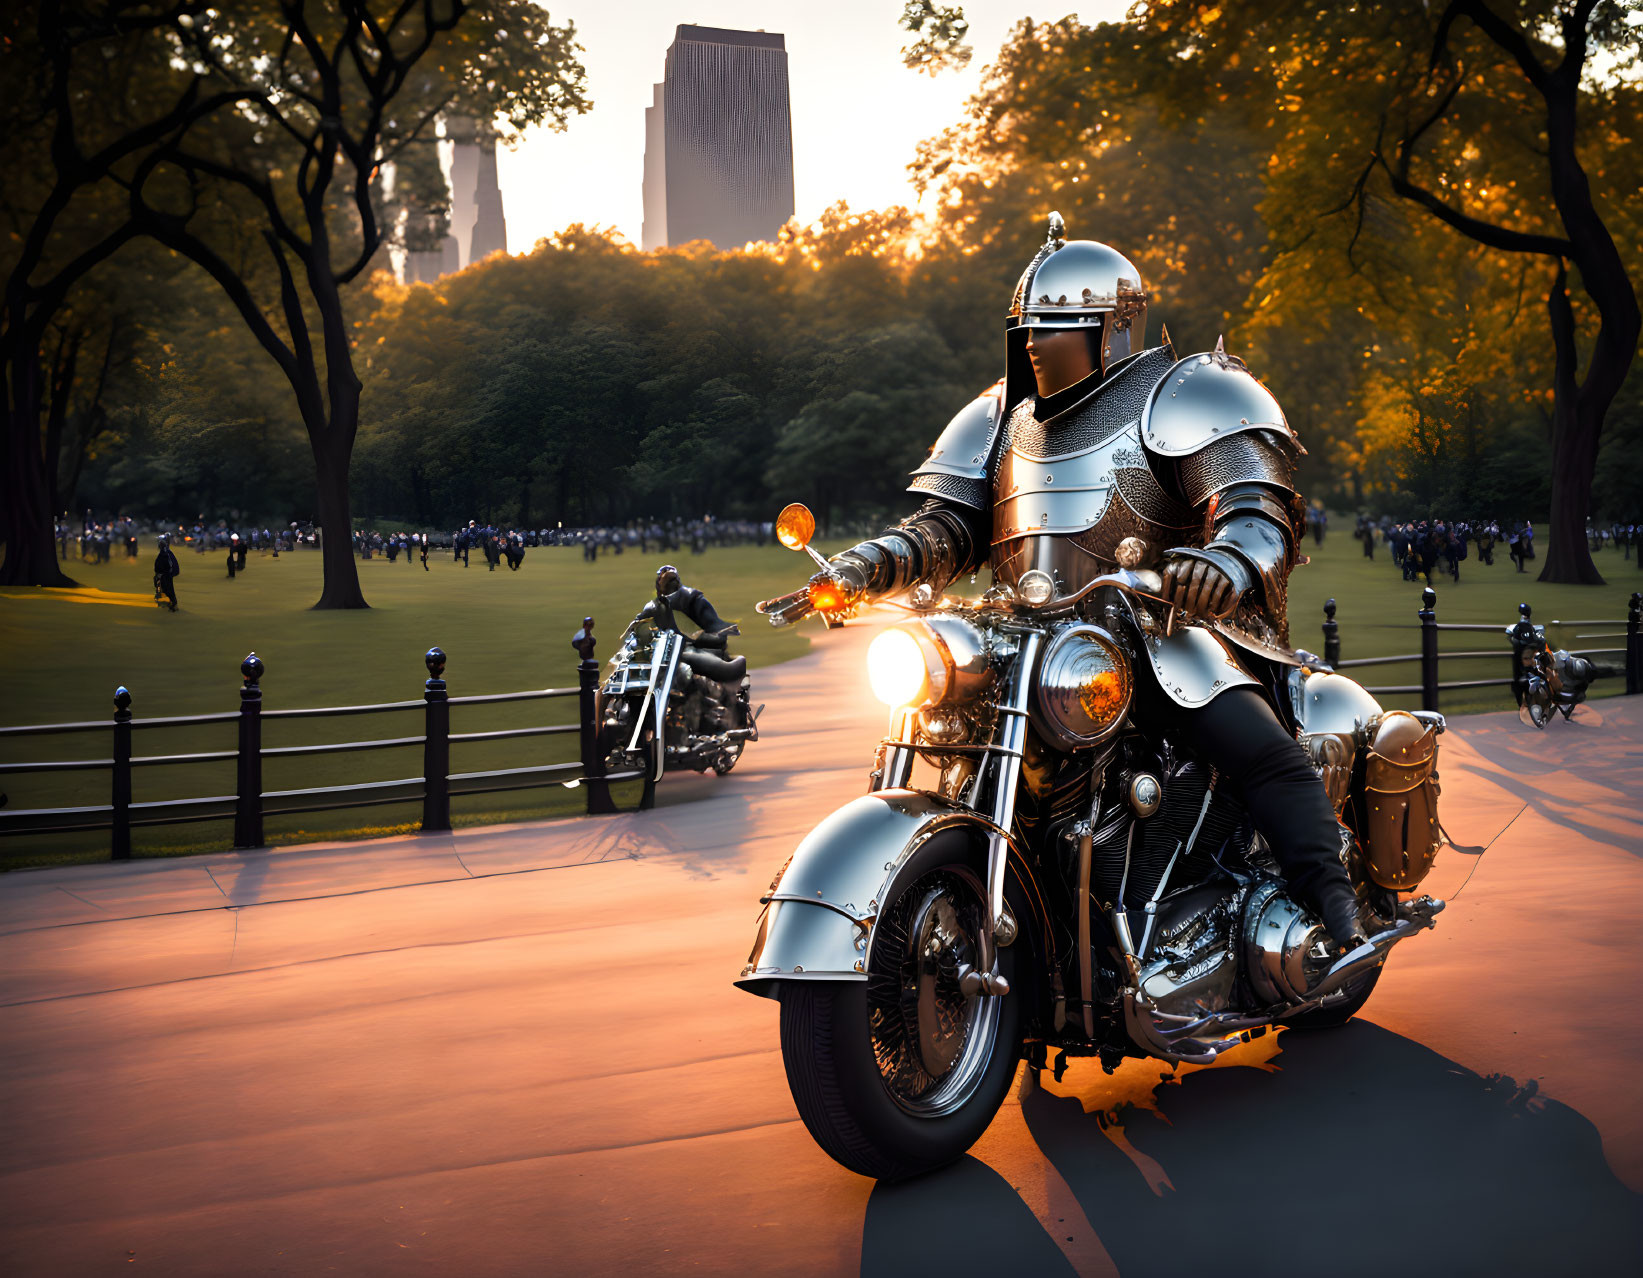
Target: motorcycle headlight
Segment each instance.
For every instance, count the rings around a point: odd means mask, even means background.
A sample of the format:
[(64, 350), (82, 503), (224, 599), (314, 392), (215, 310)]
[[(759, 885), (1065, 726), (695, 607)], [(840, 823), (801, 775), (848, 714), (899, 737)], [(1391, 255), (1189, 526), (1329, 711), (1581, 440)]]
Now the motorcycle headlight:
[(948, 673), (944, 657), (935, 644), (909, 627), (897, 626), (882, 631), (870, 645), (867, 656), (869, 679), (874, 695), (889, 707), (916, 706), (941, 700), (947, 691)]
[(1111, 635), (1097, 626), (1080, 623), (1060, 627), (1045, 650), (1031, 707), (1034, 722), (1043, 737), (1069, 750), (1099, 744), (1119, 728), (1127, 714), (1132, 694), (1132, 675), (1128, 659)]

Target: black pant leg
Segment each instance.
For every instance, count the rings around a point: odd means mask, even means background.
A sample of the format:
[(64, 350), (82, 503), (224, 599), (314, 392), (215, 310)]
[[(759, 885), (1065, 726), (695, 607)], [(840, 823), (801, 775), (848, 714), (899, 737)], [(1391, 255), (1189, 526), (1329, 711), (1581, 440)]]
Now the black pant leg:
[(1355, 895), (1340, 856), (1340, 829), (1326, 791), (1300, 745), (1279, 722), (1269, 704), (1251, 688), (1235, 688), (1195, 711), (1176, 707), (1172, 716), (1177, 734), (1192, 751), (1213, 765), (1241, 796), (1256, 827), (1270, 846), (1294, 895), (1320, 912), (1335, 937), (1356, 921)]

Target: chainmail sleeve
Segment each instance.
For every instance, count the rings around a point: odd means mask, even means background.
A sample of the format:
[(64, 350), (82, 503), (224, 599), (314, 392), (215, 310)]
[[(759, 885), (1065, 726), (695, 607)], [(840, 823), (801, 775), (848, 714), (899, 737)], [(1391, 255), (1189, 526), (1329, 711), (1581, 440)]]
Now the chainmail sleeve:
[(1286, 629), (1287, 578), (1297, 559), (1300, 501), (1293, 484), (1298, 451), (1291, 438), (1271, 431), (1245, 431), (1213, 442), (1177, 461), (1176, 479), (1181, 497), (1193, 508), (1203, 510), (1206, 542), (1201, 553), (1227, 572), (1240, 594), (1254, 592), (1250, 599), (1280, 633)]
[(958, 576), (977, 567), (988, 550), (988, 530), (982, 525), (983, 512), (934, 496), (909, 518), (874, 538), (832, 557), (829, 562), (863, 597), (864, 603), (926, 583), (939, 592)]

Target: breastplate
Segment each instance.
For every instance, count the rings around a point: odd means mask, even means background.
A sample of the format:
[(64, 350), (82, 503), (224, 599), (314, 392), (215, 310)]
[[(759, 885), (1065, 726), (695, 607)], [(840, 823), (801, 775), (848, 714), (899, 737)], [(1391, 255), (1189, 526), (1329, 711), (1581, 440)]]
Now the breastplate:
[(1071, 593), (1092, 577), (1116, 567), (1115, 548), (1127, 537), (1140, 537), (1154, 551), (1202, 540), (1195, 513), (1168, 495), (1157, 480), (1143, 451), (1139, 431), (1140, 412), (1147, 395), (1174, 358), (1165, 349), (1144, 354), (1078, 404), (1043, 423), (1035, 416), (1036, 401), (1029, 397), (1010, 415), (993, 480), (992, 568), (996, 579), (1014, 587), (1028, 570), (1046, 571), (1057, 583), (1057, 594)]

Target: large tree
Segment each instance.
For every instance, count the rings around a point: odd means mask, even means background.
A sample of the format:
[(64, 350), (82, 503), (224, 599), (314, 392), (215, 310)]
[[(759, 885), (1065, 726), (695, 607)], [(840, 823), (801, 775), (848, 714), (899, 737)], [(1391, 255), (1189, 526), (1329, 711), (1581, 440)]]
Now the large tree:
[[(1516, 3), (1498, 13), (1482, 0), (1449, 0), (1431, 43), (1431, 68), (1425, 95), (1438, 101), (1428, 110), (1417, 109), (1403, 118), (1394, 152), (1378, 146), (1375, 158), (1396, 193), (1471, 240), (1508, 252), (1548, 257), (1557, 264), (1547, 303), (1555, 359), (1553, 387), (1551, 525), (1541, 581), (1602, 584), (1584, 536), (1604, 419), (1621, 388), (1635, 356), (1643, 320), (1625, 262), (1599, 208), (1581, 158), (1580, 107), (1600, 108), (1584, 84), (1594, 46), (1636, 67), (1640, 30), (1625, 19), (1637, 6), (1581, 0), (1571, 4)], [(1458, 40), (1457, 25), (1472, 27), (1507, 56), (1538, 98), (1545, 174), (1560, 236), (1477, 217), (1461, 202), (1416, 170), (1422, 135), (1455, 119), (1462, 90), (1479, 82), (1478, 58)], [(1579, 375), (1578, 329), (1568, 287), (1567, 262), (1573, 263), (1598, 319), (1582, 379)], [(1442, 179), (1454, 171), (1440, 162), (1432, 176)]]
[[(562, 124), (587, 106), (572, 25), (556, 26), (528, 0), (328, 0), (244, 0), (227, 12), (194, 7), (174, 21), (177, 52), (198, 74), (248, 95), (250, 107), (152, 149), (127, 181), (133, 219), (142, 232), (200, 265), (224, 292), (291, 386), (312, 448), (325, 559), (320, 609), (365, 607), (353, 557), (349, 470), (359, 423), (361, 385), (354, 363), (346, 290), (370, 268), (387, 234), (373, 196), (376, 174), (407, 148), (425, 141), (440, 117), (457, 112), (486, 122), (501, 116), (515, 130), (536, 123)], [(274, 296), (258, 295), (241, 262), (251, 250), (246, 231), (254, 231), (278, 281)], [(228, 227), (197, 219), (207, 191), (239, 215)]]
[(106, 0), (81, 6), (42, 5), (40, 27), (70, 86), (89, 77), (106, 42), (137, 21), (146, 37), (139, 64), (147, 94), (181, 103), (106, 159), (100, 151), (89, 162), (75, 133), (76, 96), (53, 85), (40, 107), (55, 129), (50, 159), (59, 179), (102, 196), (111, 182), (123, 192), (123, 209), (102, 256), (137, 235), (146, 236), (199, 266), (222, 291), (289, 385), (308, 436), (324, 543), (325, 583), (317, 607), (365, 607), (351, 550), (349, 467), (359, 423), (361, 384), (354, 366), (348, 291), (382, 260), (378, 252), (396, 228), (383, 222), (379, 175), (410, 147), (422, 147), (408, 169), (426, 168), (426, 144), (443, 116), (463, 116), (517, 130), (539, 122), (559, 126), (588, 106), (572, 25), (553, 25), (546, 12), (523, 0), (247, 0), (221, 10), (195, 0), (173, 5)]
[[(1283, 241), (1298, 246), (1309, 234), (1333, 235), (1349, 267), (1372, 278), (1388, 313), (1400, 306), (1392, 282), (1403, 283), (1408, 262), (1433, 260), (1405, 246), (1424, 232), (1395, 210), (1400, 205), (1441, 233), (1452, 256), (1487, 249), (1508, 292), (1527, 284), (1544, 298), (1544, 375), (1551, 398), (1551, 526), (1542, 580), (1600, 583), (1584, 535), (1603, 423), (1636, 355), (1641, 317), (1629, 273), (1642, 245), (1616, 242), (1625, 202), (1636, 198), (1638, 140), (1615, 128), (1616, 101), (1635, 97), (1641, 27), (1627, 21), (1639, 6), (1608, 0), (1470, 0), (1327, 8), (1297, 0), (1230, 0), (1211, 22), (1195, 12), (1182, 24), (1189, 40), (1217, 51), (1209, 70), (1234, 58), (1265, 59), (1278, 109), (1292, 120), (1268, 177), (1268, 214)], [(1418, 282), (1401, 289), (1405, 308), (1421, 293)], [(1584, 299), (1571, 299), (1571, 266)], [(1185, 3), (1154, 7), (1186, 11)]]
[(4, 416), (0, 421), (0, 538), (6, 549), (0, 584), (72, 586), (57, 564), (52, 538), (58, 441), (86, 359), (87, 324), (62, 318), (78, 286), (138, 234), (111, 179), (120, 168), (219, 113), (245, 104), (242, 89), (207, 85), (203, 76), (178, 72), (169, 62), (166, 30), (182, 9), (122, 2), (70, 6), (50, 0), (23, 0), (5, 6), (0, 24), (0, 135), (3, 139), (5, 179), (0, 185), (0, 214), (8, 234), (0, 242), (5, 294), (0, 301), (0, 364), (5, 390)]

